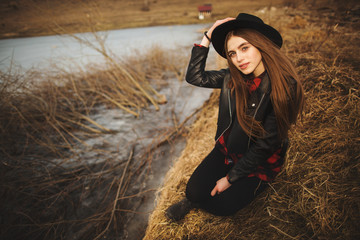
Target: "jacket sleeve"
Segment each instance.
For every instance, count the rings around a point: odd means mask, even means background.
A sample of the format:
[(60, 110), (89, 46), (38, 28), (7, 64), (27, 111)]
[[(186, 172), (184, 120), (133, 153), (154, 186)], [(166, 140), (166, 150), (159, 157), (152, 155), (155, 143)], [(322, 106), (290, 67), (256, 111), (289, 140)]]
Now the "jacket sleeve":
[(228, 179), (230, 183), (234, 183), (239, 179), (245, 177), (256, 170), (258, 166), (263, 164), (267, 159), (273, 155), (275, 151), (281, 147), (281, 140), (278, 135), (277, 123), (274, 110), (272, 109), (265, 119), (263, 124), (266, 134), (263, 138), (259, 138), (254, 141), (246, 153), (239, 160), (228, 173)]
[(205, 71), (205, 67), (207, 56), (208, 56), (209, 48), (197, 46), (194, 46), (193, 48), (186, 75), (186, 81), (191, 84), (196, 86), (210, 88), (221, 88), (223, 83), (224, 78), (228, 70), (223, 69), (219, 71)]

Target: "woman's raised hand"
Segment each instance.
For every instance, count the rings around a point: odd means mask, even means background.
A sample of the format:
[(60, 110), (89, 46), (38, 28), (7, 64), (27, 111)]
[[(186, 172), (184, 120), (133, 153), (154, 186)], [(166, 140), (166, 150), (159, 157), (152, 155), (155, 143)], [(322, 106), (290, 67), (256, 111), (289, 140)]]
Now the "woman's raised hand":
[(216, 21), (210, 28), (207, 33), (208, 36), (211, 40), (211, 36), (214, 29), (218, 26), (224, 23), (235, 19), (236, 18), (230, 17), (227, 18), (219, 20)]
[[(218, 20), (210, 27), (211, 28), (207, 31), (206, 35), (207, 35), (209, 39), (211, 39), (212, 33), (215, 28), (220, 25), (228, 21), (233, 20), (236, 18), (229, 17), (224, 19)], [(204, 36), (201, 42), (201, 45), (207, 47), (209, 47), (210, 43), (210, 41)]]

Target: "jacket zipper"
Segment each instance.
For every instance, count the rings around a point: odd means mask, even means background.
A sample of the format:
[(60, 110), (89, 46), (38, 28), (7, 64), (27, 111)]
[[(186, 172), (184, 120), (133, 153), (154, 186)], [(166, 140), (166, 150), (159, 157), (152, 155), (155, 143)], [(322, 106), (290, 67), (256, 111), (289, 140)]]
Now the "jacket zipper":
[[(230, 122), (228, 126), (219, 136), (216, 140), (216, 143), (224, 133), (228, 130), (232, 123), (232, 113), (231, 108), (230, 93), (230, 89), (228, 89), (229, 94), (228, 95), (229, 108), (230, 118)], [(265, 96), (265, 93), (263, 93), (263, 94), (253, 116), (253, 118), (255, 118), (259, 108), (260, 108), (262, 102)], [(249, 136), (248, 145), (248, 149), (250, 145), (250, 142), (251, 138)], [(252, 129), (253, 123), (250, 130), (250, 135), (252, 131)]]
[(230, 89), (228, 89), (228, 101), (230, 117), (230, 122), (228, 126), (219, 136), (216, 140), (216, 143), (224, 133), (228, 130), (232, 123), (232, 113), (231, 108), (230, 93)]
[[(265, 94), (264, 92), (259, 103), (257, 107), (253, 116), (254, 120), (255, 118), (259, 108), (260, 107), (265, 95)], [(251, 137), (249, 137), (248, 144), (248, 150), (250, 146)], [(252, 123), (250, 131), (250, 136), (252, 132), (253, 122)]]

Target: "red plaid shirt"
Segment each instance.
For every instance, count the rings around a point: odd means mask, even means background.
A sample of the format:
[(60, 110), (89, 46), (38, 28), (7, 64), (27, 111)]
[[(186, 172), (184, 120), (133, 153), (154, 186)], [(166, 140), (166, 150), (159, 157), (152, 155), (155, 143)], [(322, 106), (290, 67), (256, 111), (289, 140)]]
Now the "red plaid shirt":
[[(259, 165), (255, 172), (249, 174), (248, 177), (252, 177), (254, 176), (259, 178), (265, 181), (272, 181), (275, 177), (280, 171), (283, 163), (283, 159), (280, 155), (281, 149), (278, 149), (271, 157), (267, 159), (265, 166)], [(229, 128), (218, 140), (216, 143), (216, 147), (225, 155), (225, 164), (229, 164), (236, 163), (244, 155), (240, 154), (237, 154), (229, 152), (226, 145), (226, 141), (229, 134), (232, 128)], [(249, 87), (250, 94), (257, 89), (261, 82), (261, 78), (256, 78), (252, 81), (248, 82)]]

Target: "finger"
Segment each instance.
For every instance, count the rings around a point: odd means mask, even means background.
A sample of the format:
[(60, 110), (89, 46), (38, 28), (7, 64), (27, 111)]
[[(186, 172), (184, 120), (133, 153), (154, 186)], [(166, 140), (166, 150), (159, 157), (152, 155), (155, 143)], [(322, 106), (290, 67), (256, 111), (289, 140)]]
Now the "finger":
[(211, 196), (215, 196), (217, 192), (217, 186), (215, 186), (211, 192)]
[(228, 21), (234, 20), (236, 18), (230, 17), (220, 20), (222, 24), (223, 23), (224, 23)]
[(213, 30), (214, 29), (218, 26), (228, 21), (233, 20), (236, 18), (230, 17), (227, 18), (223, 19), (215, 21), (215, 22), (209, 30), (208, 33), (208, 35), (210, 38)]

